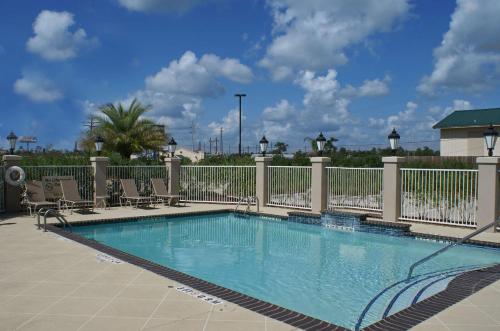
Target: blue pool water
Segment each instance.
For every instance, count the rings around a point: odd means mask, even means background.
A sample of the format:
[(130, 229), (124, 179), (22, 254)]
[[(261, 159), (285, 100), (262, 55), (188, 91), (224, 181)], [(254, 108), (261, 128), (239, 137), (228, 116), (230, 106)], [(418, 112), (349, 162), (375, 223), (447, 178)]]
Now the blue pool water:
[[(229, 213), (168, 218), (164, 217), (152, 218), (131, 222), (86, 225), (73, 227), (73, 231), (85, 237), (126, 252), (248, 295), (348, 328), (367, 325), (410, 305), (421, 289), (425, 287), (425, 291), (418, 296), (420, 300), (444, 289), (453, 276), (468, 269), (500, 263), (500, 250), (468, 245), (458, 246), (417, 268), (411, 283), (403, 282), (412, 263), (444, 246), (446, 243), (419, 239), (405, 235), (402, 231), (362, 225), (357, 218), (324, 214), (321, 220), (295, 217), (287, 221), (268, 217), (250, 216), (243, 217)], [(378, 299), (366, 310), (368, 303), (379, 294)]]

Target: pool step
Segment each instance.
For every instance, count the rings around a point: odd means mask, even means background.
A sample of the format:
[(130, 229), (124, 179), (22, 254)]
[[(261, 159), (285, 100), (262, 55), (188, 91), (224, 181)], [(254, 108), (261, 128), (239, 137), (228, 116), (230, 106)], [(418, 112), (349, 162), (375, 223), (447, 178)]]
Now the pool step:
[(355, 330), (359, 330), (377, 321), (393, 314), (429, 297), (445, 289), (450, 281), (461, 273), (480, 268), (481, 266), (467, 266), (432, 272), (414, 276), (408, 281), (404, 279), (389, 286), (382, 291), (370, 301), (356, 323)]

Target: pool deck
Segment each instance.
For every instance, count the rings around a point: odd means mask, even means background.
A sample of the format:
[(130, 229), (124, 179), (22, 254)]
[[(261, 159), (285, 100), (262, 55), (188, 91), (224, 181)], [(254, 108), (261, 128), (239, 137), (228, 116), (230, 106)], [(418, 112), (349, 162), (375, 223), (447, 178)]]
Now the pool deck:
[[(115, 264), (108, 261), (101, 261), (96, 258), (97, 251), (91, 248), (61, 237), (53, 233), (40, 231), (33, 225), (37, 220), (24, 214), (12, 215), (1, 215), (0, 222), (0, 330), (187, 330), (277, 330), (296, 330), (291, 326), (227, 302), (220, 305), (211, 305), (177, 291), (175, 287), (181, 284), (128, 263)], [(416, 326), (413, 330), (500, 330), (500, 280)], [(233, 207), (225, 205), (190, 204), (186, 207), (163, 207), (149, 210), (126, 208), (113, 208), (109, 210), (97, 210), (97, 214), (83, 215), (76, 213), (66, 216), (70, 222), (90, 220), (220, 210)], [(471, 230), (412, 223), (412, 231), (443, 236), (463, 236)], [(484, 233), (478, 236), (478, 240), (500, 243), (500, 234)], [(261, 212), (283, 216), (290, 210), (278, 208), (262, 208)]]

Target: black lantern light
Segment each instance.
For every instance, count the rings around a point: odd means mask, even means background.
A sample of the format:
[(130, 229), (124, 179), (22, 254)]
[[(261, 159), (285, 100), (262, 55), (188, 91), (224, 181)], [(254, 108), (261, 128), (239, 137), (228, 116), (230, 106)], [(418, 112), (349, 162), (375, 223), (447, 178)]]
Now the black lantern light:
[(259, 140), (260, 150), (263, 156), (265, 156), (267, 149), (269, 143), (265, 136), (264, 135), (260, 141)]
[(99, 135), (98, 135), (95, 140), (95, 148), (97, 152), (97, 155), (99, 156), (101, 155), (102, 147), (103, 149), (104, 139)]
[(488, 156), (493, 156), (493, 151), (495, 147), (496, 142), (498, 135), (498, 133), (494, 128), (492, 124), (491, 123), (488, 129), (484, 134), (484, 137), (486, 145), (488, 152)]
[(172, 158), (173, 157), (174, 157), (176, 149), (177, 144), (173, 137), (172, 137), (168, 144), (168, 150), (170, 153)]
[(396, 152), (399, 147), (399, 144), (400, 136), (395, 129), (394, 127), (392, 131), (388, 136), (389, 142), (390, 143), (390, 147), (392, 151), (393, 155), (396, 155)]
[(317, 138), (316, 141), (318, 152), (319, 155), (321, 156), (324, 150), (325, 145), (326, 143), (326, 139), (321, 132)]
[(18, 137), (11, 131), (9, 135), (7, 137), (8, 143), (9, 141), (10, 150), (10, 154), (14, 154), (14, 149), (15, 151), (16, 144)]

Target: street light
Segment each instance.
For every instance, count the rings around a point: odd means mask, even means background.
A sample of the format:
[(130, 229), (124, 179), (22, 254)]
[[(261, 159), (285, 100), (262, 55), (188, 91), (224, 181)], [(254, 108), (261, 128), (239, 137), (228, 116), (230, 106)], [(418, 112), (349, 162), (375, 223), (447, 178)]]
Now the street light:
[(173, 137), (172, 137), (168, 144), (168, 150), (171, 154), (171, 157), (174, 157), (176, 149), (177, 144)]
[(234, 96), (239, 98), (239, 146), (238, 148), (239, 154), (241, 157), (241, 123), (242, 105), (242, 98), (247, 96), (245, 95), (247, 94), (238, 93), (240, 94), (235, 94)]
[(104, 143), (104, 139), (99, 135), (98, 135), (95, 140), (95, 148), (97, 152), (97, 155), (100, 156), (101, 154), (102, 148)]
[(260, 150), (263, 156), (265, 156), (267, 148), (269, 143), (265, 136), (264, 135), (260, 141), (259, 140)]
[(395, 129), (394, 127), (392, 131), (388, 136), (388, 138), (390, 143), (390, 147), (393, 155), (396, 155), (396, 152), (399, 147), (399, 144), (400, 136)]
[(15, 151), (16, 144), (18, 137), (11, 131), (9, 135), (7, 137), (8, 143), (9, 141), (10, 149), (10, 153), (11, 155), (14, 154), (14, 149)]
[(323, 136), (322, 131), (317, 138), (316, 141), (318, 152), (320, 156), (322, 155), (326, 142), (326, 138)]
[(488, 156), (493, 156), (493, 151), (495, 147), (496, 142), (498, 135), (498, 133), (494, 128), (492, 124), (491, 123), (488, 129), (484, 134), (484, 137), (488, 151)]

